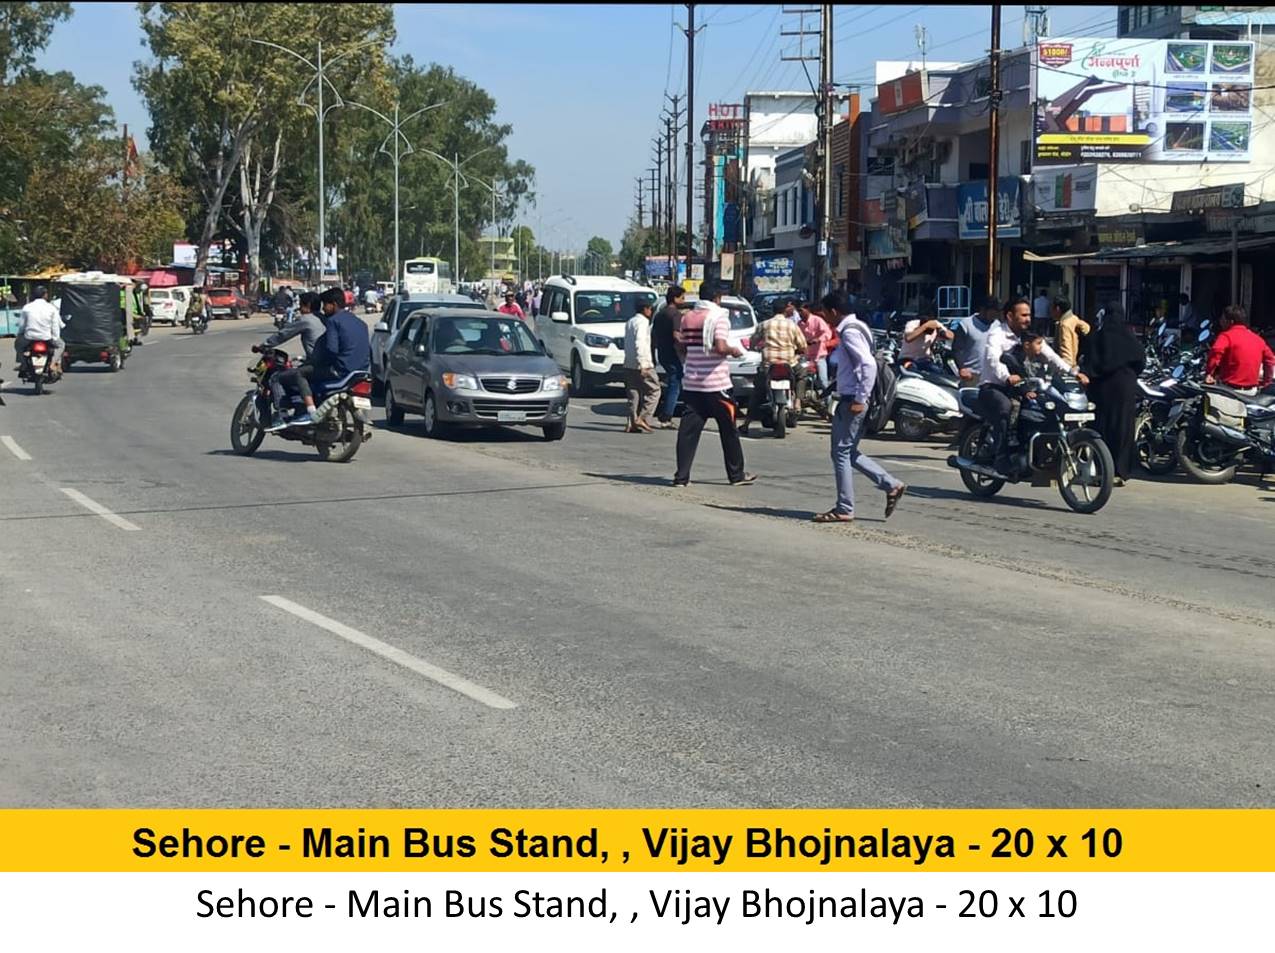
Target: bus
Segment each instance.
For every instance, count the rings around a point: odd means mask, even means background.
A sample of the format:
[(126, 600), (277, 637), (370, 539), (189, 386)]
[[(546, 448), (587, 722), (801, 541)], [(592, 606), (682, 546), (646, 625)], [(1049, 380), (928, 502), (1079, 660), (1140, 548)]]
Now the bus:
[(446, 294), (455, 293), (455, 286), (451, 272), (450, 263), (443, 259), (430, 257), (408, 259), (403, 264), (402, 290), (409, 294)]

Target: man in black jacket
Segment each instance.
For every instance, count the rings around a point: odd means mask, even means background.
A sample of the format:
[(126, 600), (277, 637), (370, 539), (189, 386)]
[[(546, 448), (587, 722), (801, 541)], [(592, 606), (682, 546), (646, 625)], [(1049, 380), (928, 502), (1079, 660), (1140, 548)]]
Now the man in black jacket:
[(663, 403), (657, 416), (660, 427), (667, 429), (673, 427), (672, 420), (679, 398), (683, 373), (683, 366), (675, 348), (675, 337), (680, 324), (681, 308), (686, 293), (680, 285), (671, 285), (666, 292), (666, 304), (654, 318), (652, 326), (652, 342), (656, 357), (665, 372)]

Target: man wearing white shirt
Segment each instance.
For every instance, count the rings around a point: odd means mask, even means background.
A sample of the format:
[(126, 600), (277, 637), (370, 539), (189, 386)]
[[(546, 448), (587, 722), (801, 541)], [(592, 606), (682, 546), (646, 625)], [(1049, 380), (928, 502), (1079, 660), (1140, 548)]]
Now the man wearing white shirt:
[(37, 341), (49, 342), (54, 346), (51, 358), (53, 365), (59, 364), (65, 345), (60, 336), (63, 326), (59, 310), (46, 300), (47, 292), (45, 286), (38, 285), (33, 289), (31, 300), (21, 310), (20, 324), (15, 342), (15, 352), (19, 359), (28, 342)]
[[(987, 335), (979, 375), (980, 384), (979, 409), (992, 430), (996, 440), (996, 459), (994, 467), (999, 473), (1007, 473), (1010, 468), (1007, 452), (1008, 423), (1013, 409), (1011, 388), (1021, 383), (1021, 378), (1010, 371), (1001, 358), (1019, 343), (1021, 334), (1029, 328), (1032, 320), (1030, 303), (1024, 298), (1020, 298), (1006, 306), (1003, 318), (992, 325)], [(1082, 384), (1087, 385), (1089, 380), (1073, 366), (1062, 360), (1049, 345), (1044, 344), (1041, 354), (1042, 359), (1061, 374), (1074, 374)]]
[(654, 367), (651, 343), (651, 313), (654, 305), (647, 299), (639, 303), (637, 312), (626, 324), (624, 343), (624, 372), (628, 405), (628, 420), (625, 433), (650, 433), (655, 429), (649, 421), (658, 403), (661, 389)]

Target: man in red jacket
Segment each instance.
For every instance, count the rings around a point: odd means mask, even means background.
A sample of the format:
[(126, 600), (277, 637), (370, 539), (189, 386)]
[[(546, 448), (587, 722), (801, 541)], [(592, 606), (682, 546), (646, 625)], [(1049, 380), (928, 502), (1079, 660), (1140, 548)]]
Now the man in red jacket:
[(1275, 379), (1275, 355), (1263, 339), (1249, 328), (1249, 319), (1244, 307), (1233, 305), (1224, 309), (1220, 322), (1224, 329), (1213, 344), (1207, 361), (1205, 383), (1210, 384), (1220, 383), (1234, 389), (1254, 393)]

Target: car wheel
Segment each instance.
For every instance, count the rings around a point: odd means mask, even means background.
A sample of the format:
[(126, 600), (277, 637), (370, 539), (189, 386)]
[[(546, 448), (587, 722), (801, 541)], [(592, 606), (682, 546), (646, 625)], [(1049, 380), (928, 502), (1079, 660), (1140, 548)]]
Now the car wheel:
[(401, 426), (404, 421), (404, 410), (395, 400), (393, 391), (391, 386), (386, 385), (385, 390), (385, 414), (388, 425), (393, 426)]
[(427, 437), (437, 439), (445, 435), (447, 429), (446, 425), (439, 420), (436, 401), (432, 392), (427, 391), (424, 397), (422, 411), (424, 432)]
[(593, 389), (593, 375), (585, 371), (578, 355), (573, 354), (571, 360), (570, 383), (572, 396), (585, 397), (590, 396)]
[(563, 421), (545, 425), (543, 429), (544, 437), (547, 441), (556, 441), (564, 438), (566, 431), (566, 422)]

